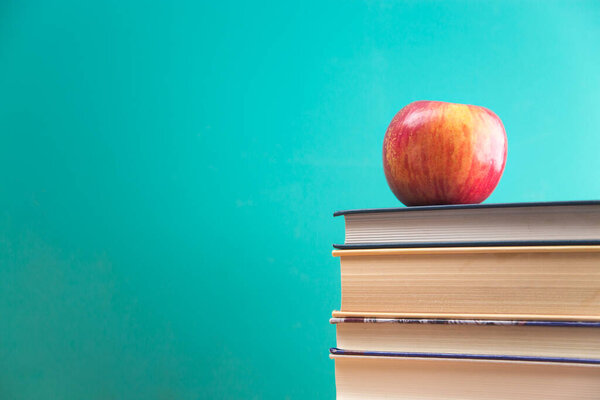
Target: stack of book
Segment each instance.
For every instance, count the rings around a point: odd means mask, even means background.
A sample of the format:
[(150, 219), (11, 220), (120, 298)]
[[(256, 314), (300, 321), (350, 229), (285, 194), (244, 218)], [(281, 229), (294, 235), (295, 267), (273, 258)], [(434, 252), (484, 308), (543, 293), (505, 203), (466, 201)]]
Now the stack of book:
[(345, 244), (334, 246), (333, 255), (340, 258), (342, 295), (341, 309), (332, 313), (331, 322), (337, 329), (337, 347), (330, 349), (330, 357), (335, 360), (337, 399), (387, 398), (393, 399), (600, 399), (600, 201), (525, 203), (439, 206), (341, 211), (333, 215), (345, 217), (346, 227)]

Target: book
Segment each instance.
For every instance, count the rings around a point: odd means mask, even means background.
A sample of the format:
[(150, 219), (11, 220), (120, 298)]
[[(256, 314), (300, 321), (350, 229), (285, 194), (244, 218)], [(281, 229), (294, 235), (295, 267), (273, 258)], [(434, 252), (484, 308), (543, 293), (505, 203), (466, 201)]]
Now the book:
[(486, 246), (578, 245), (593, 245), (600, 244), (600, 201), (571, 201), (563, 202), (519, 203), (431, 206), (336, 211), (333, 216), (345, 216), (345, 244), (333, 244), (336, 249), (372, 248)]
[(334, 250), (332, 255), (340, 257), (341, 271), (341, 312), (346, 316), (381, 317), (395, 317), (481, 319), (596, 320), (600, 319), (600, 246), (525, 246), (521, 247), (471, 247), (347, 250)]
[(335, 368), (337, 399), (411, 399), (446, 400), (451, 399), (472, 400), (540, 399), (551, 400), (576, 399), (582, 400), (597, 399), (600, 392), (600, 365), (592, 363), (580, 363), (575, 360), (563, 360), (559, 362), (548, 362), (542, 359), (530, 361), (502, 359), (496, 358), (439, 357), (434, 355), (398, 356), (347, 355), (334, 349), (331, 356), (335, 361)]
[(347, 352), (363, 353), (367, 352), (408, 353), (466, 354), (493, 355), (507, 357), (544, 357), (549, 360), (566, 358), (575, 359), (596, 360), (600, 359), (600, 322), (578, 321), (487, 320), (386, 318), (336, 317), (330, 319), (330, 323), (335, 324), (337, 335), (337, 348)]

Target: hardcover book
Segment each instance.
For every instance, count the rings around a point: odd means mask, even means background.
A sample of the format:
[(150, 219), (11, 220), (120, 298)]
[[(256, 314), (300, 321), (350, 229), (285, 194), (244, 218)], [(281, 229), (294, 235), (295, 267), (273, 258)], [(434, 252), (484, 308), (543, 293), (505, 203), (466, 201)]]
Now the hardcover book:
[(600, 322), (578, 321), (491, 320), (388, 318), (342, 317), (333, 317), (329, 322), (336, 325), (337, 339), (337, 348), (357, 354), (368, 352), (402, 353), (474, 354), (510, 357), (531, 357), (551, 359), (563, 359), (596, 360), (600, 359)]
[(453, 247), (457, 246), (562, 245), (585, 245), (600, 244), (600, 201), (573, 201), (565, 202), (488, 204), (432, 206), (337, 211), (333, 216), (345, 216), (345, 244), (335, 244), (334, 247), (341, 249), (375, 248), (426, 247), (440, 246)]
[(600, 365), (592, 363), (579, 363), (575, 360), (562, 360), (562, 362), (548, 362), (542, 359), (535, 361), (527, 361), (496, 358), (456, 357), (439, 357), (435, 355), (397, 356), (350, 355), (334, 350), (330, 356), (335, 360), (335, 368), (337, 399), (413, 399), (444, 400), (452, 399), (471, 400), (539, 399), (550, 400), (588, 400), (597, 399), (600, 392)]
[(394, 317), (482, 319), (493, 319), (598, 320), (600, 316), (600, 246), (532, 246), (528, 247), (475, 247), (355, 250), (334, 250), (333, 255), (340, 257), (342, 298), (341, 309), (343, 316), (382, 317)]

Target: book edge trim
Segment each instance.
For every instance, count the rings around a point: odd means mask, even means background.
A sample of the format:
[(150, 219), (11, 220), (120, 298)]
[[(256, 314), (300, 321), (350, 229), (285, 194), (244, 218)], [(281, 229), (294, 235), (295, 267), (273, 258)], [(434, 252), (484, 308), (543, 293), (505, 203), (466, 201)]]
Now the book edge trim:
[(515, 247), (552, 246), (591, 246), (600, 245), (600, 240), (563, 240), (557, 241), (542, 240), (538, 241), (501, 241), (461, 242), (434, 242), (392, 243), (364, 243), (342, 244), (333, 244), (333, 248), (341, 250), (366, 249), (385, 249), (396, 248), (400, 249), (421, 248), (438, 248), (461, 247)]
[(600, 328), (600, 321), (562, 321), (540, 320), (504, 320), (482, 319), (458, 319), (436, 318), (390, 318), (348, 317), (332, 317), (329, 321), (332, 325), (349, 323), (353, 324), (357, 323), (362, 324), (404, 324), (459, 325), (494, 326), (530, 326), (553, 327), (567, 327), (590, 328)]
[(488, 247), (484, 246), (444, 247), (428, 247), (406, 248), (383, 248), (361, 249), (340, 249), (332, 251), (332, 257), (365, 256), (407, 255), (416, 254), (460, 254), (464, 253), (471, 254), (508, 253), (563, 253), (586, 252), (600, 252), (600, 244), (593, 244), (591, 245), (543, 245), (535, 246), (492, 246)]
[(339, 355), (346, 356), (363, 356), (397, 358), (419, 358), (442, 359), (482, 360), (497, 361), (510, 361), (529, 362), (581, 364), (587, 364), (600, 365), (600, 359), (573, 358), (563, 357), (546, 357), (524, 356), (502, 355), (469, 354), (457, 353), (435, 353), (413, 352), (395, 352), (373, 351), (349, 350), (334, 348), (330, 348), (330, 354), (335, 356)]
[(343, 311), (335, 310), (331, 313), (333, 318), (346, 318), (350, 317), (369, 318), (382, 318), (391, 319), (395, 318), (418, 319), (438, 319), (461, 320), (517, 320), (540, 321), (561, 321), (594, 322), (600, 322), (600, 315), (559, 315), (537, 314), (477, 314), (463, 313), (459, 314), (447, 313), (417, 313), (385, 312), (349, 311)]

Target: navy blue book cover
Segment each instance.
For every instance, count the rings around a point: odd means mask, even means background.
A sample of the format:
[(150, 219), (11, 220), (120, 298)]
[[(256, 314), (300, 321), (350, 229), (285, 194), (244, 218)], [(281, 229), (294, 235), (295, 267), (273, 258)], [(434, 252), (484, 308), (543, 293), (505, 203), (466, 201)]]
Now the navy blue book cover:
[(600, 200), (586, 200), (584, 201), (562, 201), (540, 202), (526, 202), (504, 203), (472, 204), (439, 205), (425, 206), (420, 206), (385, 208), (358, 209), (335, 211), (333, 217), (352, 214), (379, 213), (387, 213), (421, 211), (438, 210), (478, 209), (503, 208), (549, 207), (564, 206), (577, 206), (600, 205)]
[(410, 352), (396, 352), (374, 351), (350, 350), (335, 348), (330, 348), (330, 354), (334, 355), (345, 356), (390, 357), (407, 358), (422, 358), (445, 359), (480, 360), (499, 361), (541, 362), (546, 363), (566, 363), (589, 364), (600, 364), (600, 359), (575, 358), (553, 357), (540, 357), (526, 356), (504, 355), (492, 355), (470, 354)]

